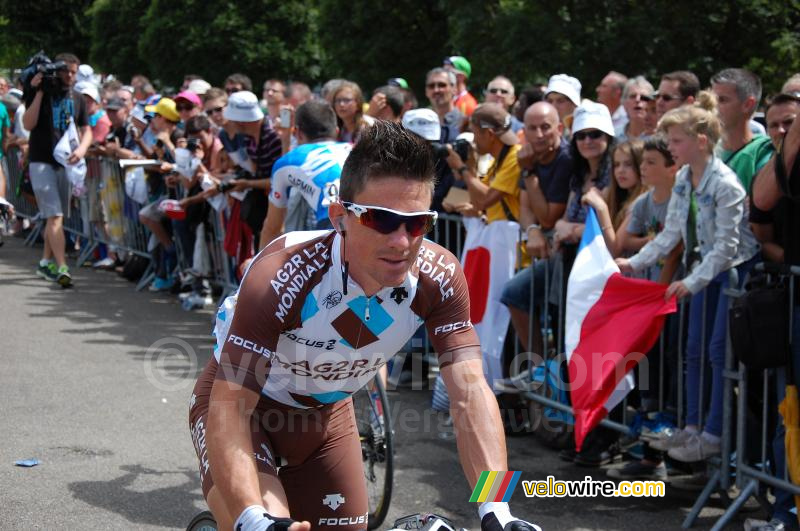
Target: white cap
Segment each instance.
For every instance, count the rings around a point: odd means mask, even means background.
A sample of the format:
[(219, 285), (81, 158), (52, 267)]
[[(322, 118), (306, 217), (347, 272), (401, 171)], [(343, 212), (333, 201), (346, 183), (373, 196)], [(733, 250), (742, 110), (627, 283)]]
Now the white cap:
[(198, 95), (203, 95), (207, 93), (211, 86), (207, 81), (200, 79), (195, 79), (190, 82), (187, 89), (188, 90)]
[(572, 134), (587, 129), (597, 129), (613, 137), (615, 136), (615, 131), (609, 110), (605, 105), (588, 100), (586, 100), (573, 112), (573, 117)]
[(88, 64), (82, 64), (78, 66), (78, 71), (76, 75), (76, 82), (88, 81), (92, 81), (94, 78), (94, 71), (92, 67)]
[(562, 94), (571, 100), (576, 106), (581, 104), (581, 84), (579, 80), (566, 74), (558, 74), (550, 77), (547, 88), (545, 92), (545, 96), (552, 92)]
[(75, 85), (75, 90), (81, 94), (90, 96), (96, 103), (101, 103), (99, 92), (96, 86), (92, 82), (88, 81), (81, 81)]
[(420, 108), (408, 110), (403, 116), (402, 125), (414, 133), (429, 141), (439, 141), (441, 137), (441, 127), (438, 115), (431, 109)]
[(228, 102), (223, 113), (224, 118), (228, 120), (242, 122), (253, 122), (261, 120), (264, 116), (263, 112), (260, 107), (258, 99), (255, 94), (249, 91), (240, 91), (232, 94), (228, 97)]

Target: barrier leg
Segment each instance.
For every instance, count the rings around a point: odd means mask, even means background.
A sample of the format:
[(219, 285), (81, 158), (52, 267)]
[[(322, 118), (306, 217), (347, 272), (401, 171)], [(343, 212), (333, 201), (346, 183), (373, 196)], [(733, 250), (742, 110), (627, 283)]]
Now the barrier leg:
[(757, 493), (759, 482), (754, 479), (750, 479), (744, 488), (713, 526), (711, 531), (720, 531), (726, 527), (731, 520), (748, 499), (756, 493)]
[(714, 491), (715, 491), (720, 479), (720, 471), (716, 469), (696, 500), (690, 512), (682, 524), (682, 529), (687, 529), (692, 526)]

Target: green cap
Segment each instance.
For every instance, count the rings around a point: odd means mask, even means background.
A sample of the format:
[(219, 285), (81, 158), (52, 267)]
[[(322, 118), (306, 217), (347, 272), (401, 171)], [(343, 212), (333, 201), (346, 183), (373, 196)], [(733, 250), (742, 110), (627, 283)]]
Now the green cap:
[(408, 83), (404, 78), (398, 77), (393, 77), (395, 78), (391, 78), (387, 81), (387, 85), (394, 86), (405, 89), (409, 89), (409, 87)]
[(444, 64), (451, 66), (456, 70), (464, 75), (469, 78), (471, 74), (471, 66), (469, 62), (465, 57), (459, 56), (452, 56), (445, 59)]

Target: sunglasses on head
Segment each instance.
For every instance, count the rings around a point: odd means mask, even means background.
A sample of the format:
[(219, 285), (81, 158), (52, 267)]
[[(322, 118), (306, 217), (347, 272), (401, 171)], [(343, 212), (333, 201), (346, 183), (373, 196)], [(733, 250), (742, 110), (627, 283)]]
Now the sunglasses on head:
[(594, 130), (590, 131), (580, 131), (572, 134), (576, 141), (581, 141), (587, 138), (597, 140), (603, 137), (604, 133), (599, 130)]
[(354, 214), (357, 218), (360, 224), (384, 234), (390, 234), (404, 224), (410, 236), (415, 237), (421, 236), (433, 229), (438, 216), (437, 212), (433, 211), (417, 212), (402, 212), (382, 207), (361, 205), (349, 202), (342, 202), (345, 209)]

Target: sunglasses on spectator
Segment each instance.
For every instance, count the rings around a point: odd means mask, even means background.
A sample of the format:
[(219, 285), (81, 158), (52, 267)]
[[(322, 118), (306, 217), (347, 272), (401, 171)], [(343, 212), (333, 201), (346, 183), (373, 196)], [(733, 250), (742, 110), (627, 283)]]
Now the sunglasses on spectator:
[(666, 102), (668, 102), (682, 99), (678, 96), (674, 96), (667, 94), (657, 94), (656, 99), (662, 100)]
[(242, 89), (238, 87), (227, 87), (226, 86), (225, 91), (228, 95), (231, 95), (232, 93), (241, 91)]
[(334, 101), (335, 105), (347, 105), (355, 101), (355, 99), (353, 98), (349, 98), (343, 97), (341, 98), (336, 98)]
[(180, 104), (176, 105), (176, 110), (179, 111), (189, 111), (193, 109), (195, 105), (189, 104)]
[(506, 95), (510, 93), (510, 90), (504, 88), (494, 87), (490, 87), (486, 89), (487, 94), (488, 93), (495, 94), (499, 94)]
[(588, 138), (593, 140), (597, 140), (603, 137), (605, 133), (599, 130), (593, 130), (591, 131), (580, 131), (572, 134), (576, 141), (582, 141)]
[(205, 112), (208, 114), (213, 114), (221, 112), (223, 112), (224, 108), (225, 107), (219, 106), (221, 107), (216, 107), (208, 109), (207, 108)]
[(430, 89), (437, 88), (447, 88), (449, 84), (442, 82), (430, 82), (432, 83), (427, 83), (426, 87)]
[(435, 225), (438, 215), (436, 211), (414, 212), (406, 213), (383, 207), (361, 205), (349, 202), (342, 202), (344, 207), (355, 215), (360, 224), (377, 231), (382, 234), (390, 234), (404, 224), (410, 236), (417, 237), (431, 231)]

